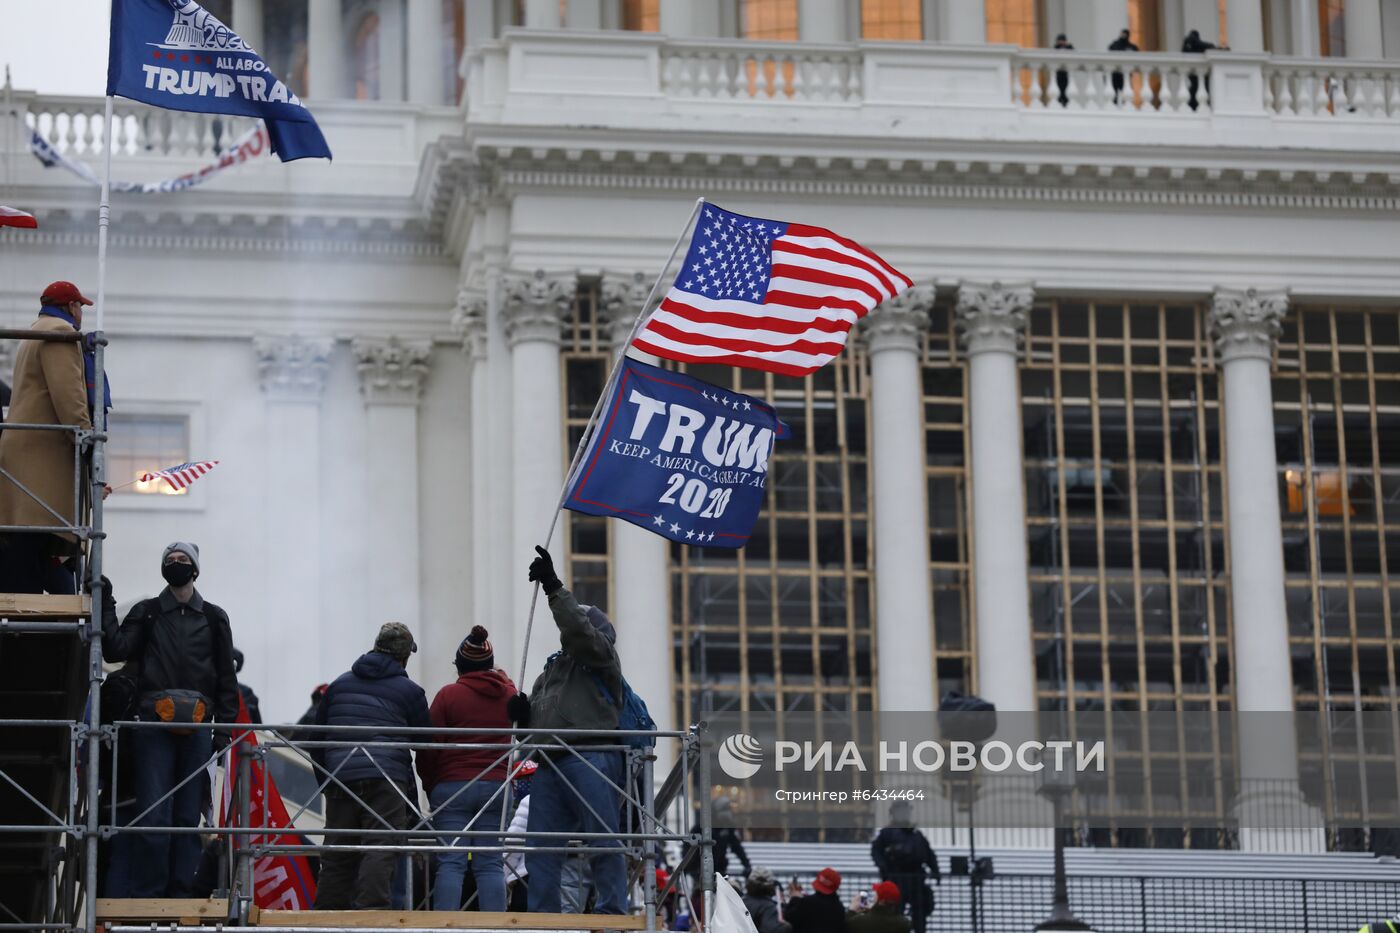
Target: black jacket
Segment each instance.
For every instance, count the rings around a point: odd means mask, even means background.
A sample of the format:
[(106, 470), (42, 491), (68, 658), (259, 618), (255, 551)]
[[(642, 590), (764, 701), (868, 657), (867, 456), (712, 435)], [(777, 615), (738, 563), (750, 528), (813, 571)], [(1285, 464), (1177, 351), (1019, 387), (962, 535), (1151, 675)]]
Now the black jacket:
[(742, 900), (758, 933), (792, 933), (792, 926), (781, 918), (779, 908), (776, 902), (770, 897), (761, 897), (745, 894)]
[(1108, 50), (1113, 51), (1120, 51), (1139, 52), (1139, 47), (1130, 40), (1121, 38), (1116, 39), (1108, 46)]
[[(531, 728), (612, 730), (618, 727), (621, 700), (624, 695), (623, 680), (618, 652), (611, 639), (590, 623), (587, 613), (567, 589), (560, 588), (547, 598), (560, 635), (561, 650), (550, 655), (529, 694)], [(616, 738), (604, 736), (571, 738), (567, 744), (616, 744)], [(553, 742), (549, 736), (538, 736), (539, 741)], [(599, 688), (599, 681), (608, 689), (606, 696)]]
[(923, 876), (927, 866), (929, 876), (936, 880), (940, 878), (940, 871), (936, 856), (923, 833), (914, 828), (889, 826), (880, 830), (872, 844), (871, 855), (884, 880), (889, 880), (901, 876), (916, 875)]
[(167, 586), (159, 596), (136, 603), (118, 628), (114, 608), (103, 613), (103, 657), (110, 662), (126, 661), (134, 669), (139, 697), (166, 689), (196, 690), (210, 700), (215, 722), (234, 723), (238, 710), (238, 687), (233, 663), (231, 629), (227, 614), (219, 607), (202, 599), (197, 589), (188, 604), (180, 604)]
[[(316, 711), (315, 724), (320, 725), (385, 727), (373, 733), (327, 733), (316, 737), (352, 743), (359, 742), (411, 741), (414, 737), (395, 731), (396, 727), (430, 727), (429, 707), (424, 690), (409, 678), (403, 664), (386, 654), (372, 650), (357, 659), (350, 670), (331, 683)], [(335, 748), (318, 747), (312, 755), (341, 781), (387, 778), (409, 789), (414, 786), (411, 752), (408, 748), (358, 747), (351, 746)], [(419, 736), (418, 741), (427, 741), (429, 737)]]
[(791, 924), (794, 933), (848, 933), (846, 909), (838, 894), (814, 893), (792, 899), (788, 904), (784, 912), (785, 919)]
[(1218, 47), (1214, 44), (1197, 37), (1193, 38), (1189, 35), (1183, 40), (1182, 53), (1203, 53)]

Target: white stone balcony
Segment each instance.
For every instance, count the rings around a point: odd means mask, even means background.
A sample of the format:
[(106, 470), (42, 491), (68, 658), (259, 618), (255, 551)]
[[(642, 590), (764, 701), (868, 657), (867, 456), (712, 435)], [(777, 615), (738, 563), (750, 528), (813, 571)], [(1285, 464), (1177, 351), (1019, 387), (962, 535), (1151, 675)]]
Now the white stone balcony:
[[(1077, 146), (1104, 151), (1118, 147), (1343, 153), (1393, 162), (1400, 145), (1400, 62), (1278, 58), (1221, 52), (1202, 55), (1056, 52), (1012, 47), (880, 42), (840, 45), (777, 42), (672, 40), (653, 34), (553, 32), (515, 31), (473, 53), (466, 62), (468, 121), (473, 142), (502, 144), (506, 128), (564, 150), (607, 145), (649, 147), (655, 154), (693, 148), (701, 132), (717, 147), (752, 145), (759, 138), (779, 160), (819, 137), (827, 149), (849, 147), (851, 157), (896, 158), (916, 162), (974, 154), (995, 160), (997, 148), (1018, 159), (1067, 154), (1058, 147)], [(946, 144), (931, 152), (930, 140)]]

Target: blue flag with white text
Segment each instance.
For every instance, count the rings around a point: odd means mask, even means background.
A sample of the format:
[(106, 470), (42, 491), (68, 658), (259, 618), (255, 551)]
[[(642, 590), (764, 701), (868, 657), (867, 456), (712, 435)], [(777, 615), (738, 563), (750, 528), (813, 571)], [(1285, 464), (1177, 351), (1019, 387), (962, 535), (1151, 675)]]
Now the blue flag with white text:
[(331, 158), (329, 147), (309, 110), (238, 35), (193, 0), (112, 0), (107, 94), (120, 96), (168, 109), (261, 118), (266, 122), (272, 150), (284, 162), (304, 158)]
[(764, 499), (773, 442), (789, 433), (767, 402), (625, 357), (614, 389), (603, 406), (596, 432), (568, 490), (565, 507), (577, 512), (623, 519), (671, 540), (694, 546), (740, 548), (747, 544)]

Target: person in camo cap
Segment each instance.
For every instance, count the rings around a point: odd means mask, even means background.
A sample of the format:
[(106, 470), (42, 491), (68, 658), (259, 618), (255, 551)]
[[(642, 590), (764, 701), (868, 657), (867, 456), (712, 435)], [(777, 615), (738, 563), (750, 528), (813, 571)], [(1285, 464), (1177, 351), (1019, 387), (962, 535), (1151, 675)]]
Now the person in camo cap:
[[(407, 801), (417, 799), (411, 750), (400, 747), (376, 747), (372, 743), (410, 740), (399, 728), (432, 726), (425, 691), (407, 676), (406, 663), (418, 648), (408, 627), (395, 621), (382, 625), (371, 650), (358, 658), (349, 670), (330, 684), (317, 710), (315, 725), (381, 727), (373, 733), (317, 733), (316, 738), (346, 741), (346, 746), (314, 749), (313, 758), (335, 778), (326, 789), (326, 828), (355, 830), (392, 828), (405, 829), (411, 824)], [(389, 909), (396, 854), (385, 851), (349, 851), (327, 852), (322, 858), (315, 909)], [(329, 837), (327, 842), (350, 846), (390, 840), (351, 834)]]

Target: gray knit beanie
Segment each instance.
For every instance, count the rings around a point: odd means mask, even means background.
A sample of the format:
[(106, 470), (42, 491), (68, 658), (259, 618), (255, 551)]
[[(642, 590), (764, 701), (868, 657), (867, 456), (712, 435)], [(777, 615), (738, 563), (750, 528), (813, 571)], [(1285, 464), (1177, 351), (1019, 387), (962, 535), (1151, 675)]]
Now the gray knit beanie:
[(167, 545), (162, 555), (161, 564), (162, 568), (172, 553), (178, 551), (187, 555), (190, 559), (197, 574), (201, 570), (200, 565), (199, 549), (194, 543), (177, 541)]

